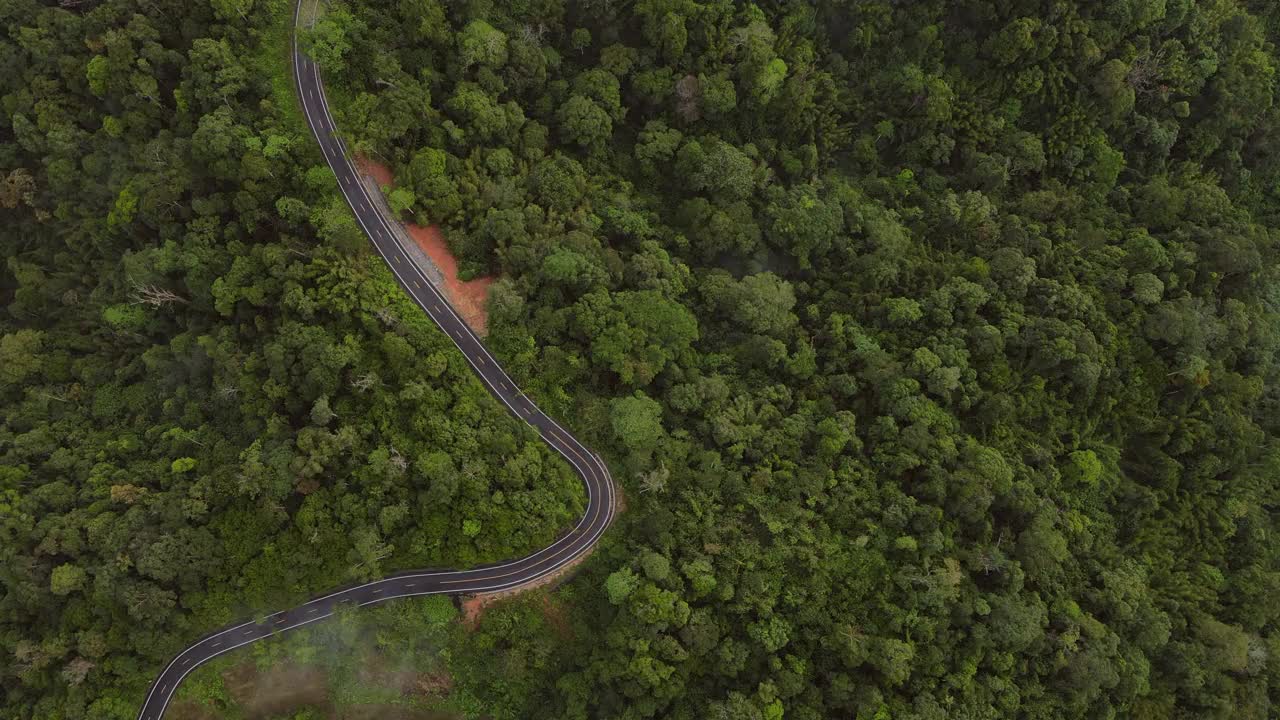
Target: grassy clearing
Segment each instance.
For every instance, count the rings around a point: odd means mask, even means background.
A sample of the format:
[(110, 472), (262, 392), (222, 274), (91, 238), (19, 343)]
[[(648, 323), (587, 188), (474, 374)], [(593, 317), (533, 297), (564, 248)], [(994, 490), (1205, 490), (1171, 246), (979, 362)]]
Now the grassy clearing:
[(174, 720), (203, 720), (210, 717), (253, 720), (290, 716), (309, 708), (315, 719), (371, 716), (427, 720), (447, 720), (458, 716), (448, 711), (451, 682), (444, 648), (461, 629), (453, 602), (443, 595), (424, 598), (402, 599), (366, 609), (344, 608), (327, 620), (228, 653), (195, 670), (182, 684), (172, 709)]
[(271, 85), (270, 102), (289, 129), (309, 136), (309, 131), (295, 91), (292, 60), (293, 14), (294, 4), (289, 0), (267, 0), (263, 5), (263, 11), (269, 18), (258, 31), (258, 47), (251, 64), (264, 77), (269, 78)]

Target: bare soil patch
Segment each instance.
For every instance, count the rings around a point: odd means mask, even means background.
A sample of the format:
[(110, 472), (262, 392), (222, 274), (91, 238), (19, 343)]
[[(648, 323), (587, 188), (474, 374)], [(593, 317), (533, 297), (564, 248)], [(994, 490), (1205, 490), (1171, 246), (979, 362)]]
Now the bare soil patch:
[(262, 672), (251, 663), (242, 663), (223, 674), (225, 684), (229, 692), (243, 710), (247, 720), (263, 720), (298, 708), (310, 706), (318, 708), (327, 716), (332, 716), (333, 709), (329, 699), (327, 676), (322, 669), (291, 665), (285, 665)]
[[(222, 673), (224, 683), (229, 695), (246, 720), (265, 720), (309, 707), (318, 710), (321, 717), (331, 720), (457, 720), (458, 716), (452, 713), (382, 704), (360, 704), (339, 709), (330, 701), (328, 672), (320, 668), (288, 664), (262, 671), (251, 662), (243, 662)], [(429, 674), (387, 670), (375, 662), (362, 675), (362, 680), (373, 685), (398, 688), (403, 694), (435, 699), (445, 697), (452, 688), (452, 679), (447, 673)], [(180, 701), (173, 704), (166, 715), (172, 715), (175, 720), (221, 720), (220, 712), (191, 701)]]
[(351, 706), (340, 714), (335, 716), (333, 720), (455, 720), (460, 716), (444, 712), (377, 704)]
[(420, 673), (415, 676), (414, 689), (415, 693), (428, 697), (446, 697), (453, 688), (453, 677), (445, 671), (437, 673)]
[(204, 707), (197, 703), (187, 700), (174, 700), (166, 710), (165, 717), (175, 720), (221, 720), (220, 715), (211, 709)]
[[(404, 221), (403, 224), (409, 235), (428, 256), (444, 278), (445, 286), (441, 289), (467, 324), (480, 335), (487, 333), (487, 295), (489, 287), (495, 278), (486, 277), (465, 281), (458, 278), (458, 262), (449, 250), (439, 226), (433, 225), (425, 227)], [(394, 186), (393, 175), (388, 167), (367, 158), (357, 156), (357, 164), (362, 173), (375, 179), (380, 186)]]
[(552, 596), (548, 595), (543, 597), (542, 610), (544, 618), (562, 640), (569, 640), (572, 636), (572, 629), (569, 623), (566, 608)]

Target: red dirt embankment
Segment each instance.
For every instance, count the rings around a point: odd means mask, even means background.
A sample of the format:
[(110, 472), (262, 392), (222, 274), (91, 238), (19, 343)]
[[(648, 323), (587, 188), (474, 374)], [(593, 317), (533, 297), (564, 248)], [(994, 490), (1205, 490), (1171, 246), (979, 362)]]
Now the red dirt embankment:
[[(569, 576), (594, 552), (593, 548), (550, 574), (506, 590), (464, 596), (461, 601), (462, 621), (471, 631), (476, 628), (486, 608), (493, 603), (539, 588), (552, 589)], [(543, 595), (543, 614), (559, 632), (568, 632), (567, 622), (561, 609), (550, 596)]]
[[(456, 258), (451, 254), (439, 228), (434, 225), (425, 227), (407, 222), (403, 223), (409, 235), (429, 257), (445, 278), (445, 286), (441, 289), (466, 323), (481, 336), (487, 334), (487, 292), (494, 279), (486, 277), (465, 281), (458, 279), (458, 266)], [(375, 179), (380, 186), (394, 186), (392, 171), (383, 164), (358, 156), (357, 164), (361, 172)]]
[[(529, 587), (522, 587), (505, 593), (471, 595), (462, 601), (463, 623), (468, 630), (473, 631), (477, 628), (486, 609), (495, 603), (508, 599), (512, 596), (533, 589)], [(548, 595), (542, 595), (540, 605), (543, 616), (559, 636), (563, 639), (571, 638), (572, 630), (568, 621), (566, 608), (559, 602)]]

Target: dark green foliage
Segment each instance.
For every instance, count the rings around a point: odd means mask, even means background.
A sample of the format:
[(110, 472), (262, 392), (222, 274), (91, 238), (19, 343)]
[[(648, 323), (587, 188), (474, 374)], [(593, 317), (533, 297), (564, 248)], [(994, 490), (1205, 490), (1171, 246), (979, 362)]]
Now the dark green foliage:
[[(325, 64), (338, 116), (353, 145), (389, 159), (404, 190), (396, 206), (443, 227), (469, 271), (494, 273), (490, 342), (522, 385), (616, 454), (630, 509), (570, 589), (567, 632), (522, 603), (494, 612), (458, 644), (453, 668), (466, 707), (493, 717), (641, 718), (1272, 717), (1280, 700), (1280, 529), (1277, 250), (1280, 114), (1274, 101), (1280, 11), (1270, 2), (949, 0), (794, 3), (363, 0), (332, 4), (328, 22), (303, 40)], [(361, 244), (288, 100), (268, 21), (283, 5), (103, 2), (71, 11), (15, 0), (0, 12), (7, 39), (0, 210), (13, 220), (5, 241), (0, 506), (4, 550), (0, 672), (19, 717), (124, 717), (164, 651), (241, 606), (293, 597), (323, 581), (401, 562), (473, 560), (540, 542), (563, 517), (568, 478), (461, 378), (463, 369), (368, 261), (349, 257)]]
[[(411, 176), (419, 152), (443, 153), (463, 211), (443, 221), (465, 258), (504, 277), (495, 296), (493, 339), (518, 376), (621, 453), (632, 504), (620, 536), (577, 586), (576, 641), (546, 670), (508, 667), (503, 679), (521, 691), (489, 695), (495, 715), (589, 717), (1269, 717), (1277, 696), (1280, 566), (1275, 544), (1278, 460), (1276, 211), (1275, 9), (1265, 2), (887, 2), (746, 5), (720, 2), (473, 4), (455, 9), (443, 35), (471, 35), (477, 22), (500, 32), (526, 72), (459, 61), (447, 42), (405, 34), (402, 3), (363, 0), (357, 13), (406, 78), (427, 78), (432, 98), (476, 91), (505, 118), (499, 140), (481, 116), (453, 115), (446, 100), (397, 138), (351, 126)], [(348, 75), (355, 92), (388, 95), (368, 69)], [(502, 144), (516, 161), (496, 169), (485, 157)]]

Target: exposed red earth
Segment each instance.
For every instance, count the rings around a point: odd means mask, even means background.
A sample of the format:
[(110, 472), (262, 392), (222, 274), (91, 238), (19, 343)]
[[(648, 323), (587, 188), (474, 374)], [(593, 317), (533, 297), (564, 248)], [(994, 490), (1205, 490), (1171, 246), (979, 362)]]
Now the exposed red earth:
[[(495, 278), (486, 277), (465, 281), (458, 279), (458, 263), (449, 250), (441, 231), (436, 225), (422, 226), (405, 221), (404, 225), (410, 236), (429, 257), (445, 278), (445, 286), (441, 288), (463, 319), (474, 331), (483, 336), (487, 334), (487, 291)], [(357, 165), (361, 173), (375, 179), (380, 187), (394, 187), (392, 171), (385, 165), (361, 156), (356, 156)]]

